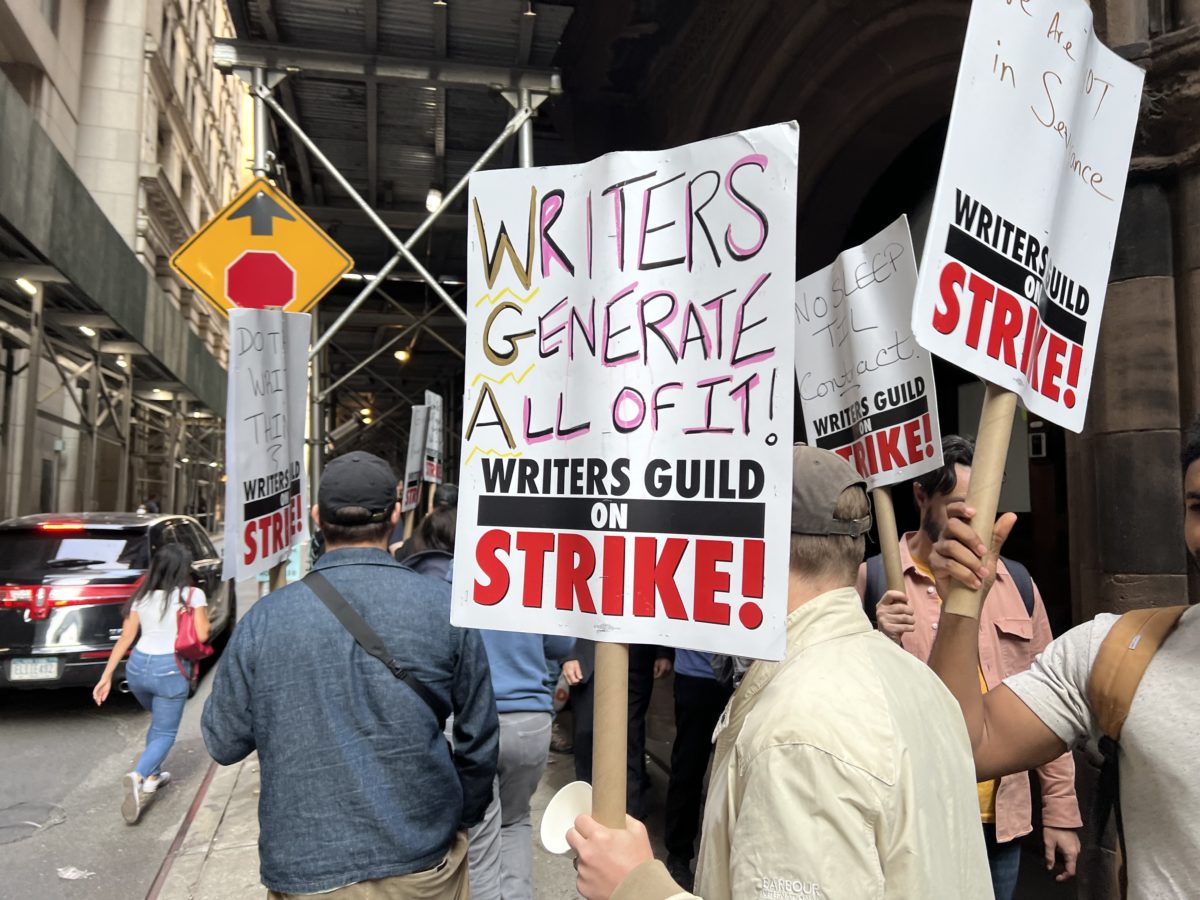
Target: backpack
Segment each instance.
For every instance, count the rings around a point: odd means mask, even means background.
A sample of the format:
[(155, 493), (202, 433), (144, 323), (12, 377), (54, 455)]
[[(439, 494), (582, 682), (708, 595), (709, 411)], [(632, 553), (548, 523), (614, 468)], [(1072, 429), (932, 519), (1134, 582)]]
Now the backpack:
[(1154, 655), (1176, 626), (1187, 606), (1138, 609), (1123, 614), (1112, 627), (1101, 644), (1091, 668), (1087, 689), (1088, 700), (1101, 735), (1099, 746), (1103, 760), (1093, 808), (1093, 827), (1098, 842), (1101, 838), (1114, 812), (1119, 847), (1118, 878), (1122, 897), (1127, 895), (1126, 850), (1119, 791), (1119, 743), (1121, 732), (1141, 680)]
[[(864, 601), (864, 608), (872, 626), (876, 625), (876, 608), (887, 588), (887, 582), (882, 555), (876, 554), (866, 560), (867, 573), (866, 590)], [(1034, 607), (1034, 593), (1032, 576), (1024, 565), (1008, 558), (1001, 557), (1020, 594), (1027, 614), (1032, 618)]]

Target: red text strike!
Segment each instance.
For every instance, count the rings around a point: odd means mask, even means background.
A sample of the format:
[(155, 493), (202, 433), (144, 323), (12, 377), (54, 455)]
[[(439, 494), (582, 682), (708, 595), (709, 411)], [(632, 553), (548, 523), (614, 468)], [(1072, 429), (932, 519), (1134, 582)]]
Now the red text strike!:
[[(653, 618), (661, 613), (670, 619), (728, 626), (731, 621), (731, 603), (718, 598), (731, 595), (762, 600), (765, 544), (759, 539), (737, 540), (639, 536), (607, 534), (600, 541), (600, 554), (590, 538), (573, 532), (510, 531), (497, 528), (485, 532), (476, 545), (476, 561), (482, 578), (474, 581), (472, 599), (480, 605), (493, 606), (511, 597), (531, 609), (551, 602), (555, 608), (608, 617)], [(743, 628), (756, 629), (764, 621), (761, 605), (747, 598), (737, 612)], [(693, 590), (691, 598), (681, 597), (677, 577), (684, 566), (692, 568)], [(742, 575), (738, 593), (732, 590), (730, 566), (740, 552)], [(522, 584), (514, 586), (511, 568), (519, 554), (523, 575)], [(599, 569), (601, 594), (595, 597), (588, 583)], [(632, 568), (632, 597), (625, 597), (626, 573)], [(545, 597), (546, 571), (550, 570), (553, 597)]]
[(256, 560), (285, 551), (291, 544), (294, 537), (302, 532), (303, 526), (301, 498), (297, 495), (289, 502), (288, 506), (276, 512), (245, 522), (243, 533), (244, 564), (248, 566), (253, 564)]
[(858, 472), (865, 477), (904, 468), (915, 464), (934, 454), (930, 415), (927, 413), (909, 422), (868, 433), (851, 444), (833, 450), (855, 466)]
[(983, 350), (990, 358), (1026, 375), (1032, 388), (1053, 402), (1062, 402), (1068, 409), (1076, 405), (1083, 348), (1043, 325), (1036, 305), (1023, 300), (955, 261), (950, 261), (942, 269), (939, 280), (940, 306), (934, 313), (932, 323), (936, 330), (945, 335), (954, 334), (966, 319), (965, 344), (973, 350)]

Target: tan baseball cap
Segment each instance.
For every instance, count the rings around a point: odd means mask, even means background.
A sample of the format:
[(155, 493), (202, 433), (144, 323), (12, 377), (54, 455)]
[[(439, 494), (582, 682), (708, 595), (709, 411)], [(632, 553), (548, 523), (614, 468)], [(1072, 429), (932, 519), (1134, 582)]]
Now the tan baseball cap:
[(791, 533), (823, 536), (842, 535), (857, 537), (866, 533), (870, 528), (872, 520), (870, 514), (850, 520), (836, 518), (834, 513), (837, 502), (843, 491), (856, 485), (866, 488), (866, 481), (851, 464), (835, 453), (803, 444), (795, 444), (793, 448), (793, 484), (791, 522)]

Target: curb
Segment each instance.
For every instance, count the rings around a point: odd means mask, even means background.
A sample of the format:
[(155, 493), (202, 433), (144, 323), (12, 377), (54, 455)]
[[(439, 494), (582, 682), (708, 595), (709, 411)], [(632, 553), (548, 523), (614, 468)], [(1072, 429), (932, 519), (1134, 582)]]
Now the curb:
[(195, 818), (205, 799), (214, 778), (220, 766), (214, 760), (210, 765), (160, 867), (146, 895), (146, 900), (157, 900), (167, 880), (171, 869)]

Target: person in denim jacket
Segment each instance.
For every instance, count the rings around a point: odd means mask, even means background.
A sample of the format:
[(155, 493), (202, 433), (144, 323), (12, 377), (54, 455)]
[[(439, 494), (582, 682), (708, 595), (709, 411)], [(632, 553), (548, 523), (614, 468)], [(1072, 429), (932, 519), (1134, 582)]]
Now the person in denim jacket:
[(386, 462), (368, 453), (353, 452), (331, 461), (323, 471), (314, 521), (325, 534), (327, 549), (315, 566), (381, 638), (391, 653), (454, 717), (454, 750), (446, 743), (438, 716), (417, 693), (361, 648), (305, 583), (292, 583), (257, 602), (238, 625), (215, 676), (202, 721), (205, 744), (218, 763), (231, 764), (258, 750), (262, 783), (259, 806), (261, 879), (272, 894), (364, 895), (361, 885), (396, 896), (467, 898), (466, 830), (480, 821), (490, 800), (498, 753), (498, 719), (485, 650), (479, 633), (450, 625), (450, 585), (413, 573), (389, 556), (386, 543), (399, 515), (395, 492), (396, 478)]

